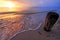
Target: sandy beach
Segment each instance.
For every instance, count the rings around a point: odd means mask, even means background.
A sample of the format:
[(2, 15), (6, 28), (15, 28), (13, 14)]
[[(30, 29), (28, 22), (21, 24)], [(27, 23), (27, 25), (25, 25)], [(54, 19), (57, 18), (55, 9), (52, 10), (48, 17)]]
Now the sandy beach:
[(45, 32), (43, 29), (44, 25), (44, 21), (42, 24), (43, 25), (39, 25), (41, 26), (36, 30), (32, 31), (34, 30), (27, 31), (20, 33), (17, 34), (17, 35), (10, 39), (11, 40), (60, 40), (60, 16), (58, 20), (55, 24), (54, 27), (53, 27), (51, 32)]
[(16, 36), (11, 39), (12, 40), (60, 40), (60, 17), (57, 22), (55, 24), (51, 32), (45, 32), (43, 29), (43, 23), (40, 28), (34, 31), (28, 31), (17, 34)]
[(0, 39), (3, 40), (60, 40), (60, 16), (57, 22), (55, 24), (51, 32), (46, 32), (43, 30), (45, 18), (47, 14), (47, 12), (43, 13), (39, 13), (33, 14), (25, 14), (27, 15), (23, 14), (25, 15), (19, 14), (20, 15), (15, 14), (17, 15), (11, 14), (12, 15), (8, 14), (6, 15), (8, 16), (4, 15), (6, 16), (2, 15), (0, 17), (1, 17), (0, 22), (1, 23), (0, 28), (0, 33), (1, 31), (0, 35)]

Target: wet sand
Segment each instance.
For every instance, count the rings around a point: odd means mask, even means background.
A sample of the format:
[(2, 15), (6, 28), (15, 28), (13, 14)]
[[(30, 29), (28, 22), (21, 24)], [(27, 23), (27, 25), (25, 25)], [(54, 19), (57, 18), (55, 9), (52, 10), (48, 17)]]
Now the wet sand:
[(0, 40), (8, 40), (13, 37), (17, 34), (22, 32), (31, 30), (35, 30), (39, 28), (43, 21), (43, 16), (42, 15), (44, 14), (25, 14), (27, 15), (23, 14), (25, 15), (19, 14), (20, 15), (16, 14), (15, 15), (13, 14), (3, 14), (5, 15), (1, 14), (0, 17), (1, 17), (0, 20)]
[(41, 26), (38, 30), (34, 31), (28, 31), (21, 33), (17, 34), (16, 36), (11, 39), (12, 40), (60, 40), (60, 22), (59, 24), (60, 21), (58, 21), (54, 26), (51, 32), (45, 32), (43, 29), (43, 25), (41, 25)]
[(43, 29), (44, 24), (43, 26), (44, 23), (42, 23), (41, 27), (38, 29), (34, 31), (28, 31), (17, 34), (15, 37), (11, 38), (11, 40), (60, 40), (60, 16), (58, 20), (55, 24), (54, 27), (53, 27), (51, 32), (45, 32)]

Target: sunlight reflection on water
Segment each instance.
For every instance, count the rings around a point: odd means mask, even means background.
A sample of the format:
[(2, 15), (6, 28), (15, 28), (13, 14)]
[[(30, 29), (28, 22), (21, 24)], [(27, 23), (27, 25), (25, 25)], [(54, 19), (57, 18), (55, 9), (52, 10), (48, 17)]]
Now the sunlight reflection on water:
[[(41, 25), (42, 20), (41, 19), (43, 17), (41, 16), (42, 14), (29, 14), (29, 15), (23, 15), (24, 14), (14, 15), (14, 14), (5, 14), (5, 15), (2, 15), (2, 14), (0, 15), (0, 38), (1, 40), (8, 40), (17, 34), (22, 32), (24, 32), (29, 30), (35, 30), (38, 29), (40, 26), (39, 25)], [(39, 20), (37, 20), (38, 18)], [(41, 21), (40, 20), (41, 20)]]

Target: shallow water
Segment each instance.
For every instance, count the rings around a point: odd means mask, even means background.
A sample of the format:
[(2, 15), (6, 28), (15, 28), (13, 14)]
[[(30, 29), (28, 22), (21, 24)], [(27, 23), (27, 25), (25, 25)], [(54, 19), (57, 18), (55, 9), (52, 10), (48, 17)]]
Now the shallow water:
[[(25, 14), (27, 15), (19, 14), (20, 15), (16, 14), (15, 15), (13, 14), (4, 14), (6, 15), (1, 14), (0, 17), (1, 17), (0, 20), (0, 40), (8, 40), (17, 34), (23, 32), (30, 30), (34, 30), (38, 29), (44, 20), (43, 18), (46, 16), (43, 16), (43, 13), (39, 13), (37, 14), (27, 14), (29, 15)], [(42, 21), (42, 19), (43, 19), (43, 20)]]

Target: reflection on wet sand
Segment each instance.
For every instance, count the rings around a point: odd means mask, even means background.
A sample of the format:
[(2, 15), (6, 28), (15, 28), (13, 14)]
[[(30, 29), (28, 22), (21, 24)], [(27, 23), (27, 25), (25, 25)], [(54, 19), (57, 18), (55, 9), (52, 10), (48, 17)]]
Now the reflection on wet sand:
[[(43, 14), (32, 14), (30, 15), (30, 14), (27, 15), (27, 14), (26, 15), (23, 15), (23, 14), (5, 14), (5, 15), (3, 15), (1, 14), (1, 16), (0, 16), (0, 40), (8, 40), (17, 34), (25, 31), (28, 31), (28, 30), (35, 30), (38, 29), (40, 26), (37, 25), (41, 25), (42, 20), (41, 19), (42, 19), (42, 16), (41, 15), (43, 15)], [(38, 21), (37, 19), (39, 19)], [(41, 20), (41, 21), (40, 20)]]
[[(21, 27), (22, 21), (20, 23), (20, 19), (18, 18), (22, 18), (23, 15), (19, 15), (7, 14), (2, 14), (4, 15), (0, 15), (0, 40), (8, 40), (9, 38), (10, 37), (14, 34), (19, 30), (20, 30), (22, 26)], [(19, 26), (20, 26), (20, 27), (19, 28)]]

